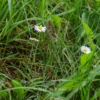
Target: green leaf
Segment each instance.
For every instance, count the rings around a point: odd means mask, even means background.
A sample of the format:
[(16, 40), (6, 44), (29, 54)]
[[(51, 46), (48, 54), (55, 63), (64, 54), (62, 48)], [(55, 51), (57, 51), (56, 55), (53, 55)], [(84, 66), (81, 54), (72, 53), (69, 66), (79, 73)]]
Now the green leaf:
[(89, 100), (97, 100), (98, 97), (100, 97), (100, 87), (99, 89), (95, 91), (95, 93), (91, 99)]
[[(22, 100), (24, 92), (24, 89), (18, 89), (14, 90), (15, 92), (18, 96), (19, 100)], [(12, 83), (14, 87), (23, 87), (21, 83), (16, 80), (12, 80)]]
[(81, 71), (84, 72), (90, 68), (92, 63), (92, 58), (94, 53), (92, 52), (89, 54), (83, 54), (81, 57)]
[(92, 39), (94, 36), (94, 35), (92, 31), (88, 25), (82, 20), (82, 23), (85, 31), (88, 37), (88, 38)]
[[(7, 92), (3, 91), (4, 92), (0, 92), (0, 96), (3, 96), (1, 97), (6, 98), (7, 94), (8, 96)], [(0, 91), (2, 90), (1, 88)]]
[(55, 24), (55, 26), (59, 29), (61, 26), (61, 18), (59, 16), (55, 15), (51, 15), (53, 20), (54, 20)]
[(1, 2), (0, 0), (0, 12), (3, 7), (4, 9), (4, 6), (6, 2), (6, 0), (2, 0)]
[(94, 51), (95, 49), (95, 45), (92, 40), (94, 36), (94, 35), (92, 31), (88, 25), (82, 20), (81, 21), (83, 26), (87, 36), (90, 44), (90, 46)]
[(69, 79), (65, 82), (60, 84), (55, 91), (56, 92), (54, 93), (59, 92), (72, 91), (73, 90), (81, 85), (81, 81), (78, 81), (82, 79), (80, 78), (83, 76), (79, 75), (76, 75), (78, 74), (71, 76), (70, 79)]

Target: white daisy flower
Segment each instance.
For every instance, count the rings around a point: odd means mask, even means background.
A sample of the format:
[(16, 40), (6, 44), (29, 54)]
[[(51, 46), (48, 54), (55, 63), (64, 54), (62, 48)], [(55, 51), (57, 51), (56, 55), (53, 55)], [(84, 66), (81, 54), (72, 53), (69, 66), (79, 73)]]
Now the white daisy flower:
[(81, 50), (83, 53), (88, 54), (91, 52), (90, 48), (86, 46), (82, 46), (81, 49)]
[(43, 28), (42, 25), (38, 26), (39, 25), (35, 25), (34, 29), (38, 32), (45, 32), (46, 31), (46, 27), (44, 26)]
[(35, 38), (31, 38), (31, 37), (28, 39), (35, 41), (35, 42), (39, 42), (39, 40)]

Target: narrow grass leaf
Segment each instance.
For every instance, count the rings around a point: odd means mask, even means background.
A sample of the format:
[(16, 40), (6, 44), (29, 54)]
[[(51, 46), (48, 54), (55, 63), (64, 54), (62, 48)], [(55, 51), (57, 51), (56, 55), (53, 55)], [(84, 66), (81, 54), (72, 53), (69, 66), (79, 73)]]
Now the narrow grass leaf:
[(75, 8), (73, 8), (67, 11), (65, 11), (61, 13), (57, 14), (57, 16), (61, 16), (66, 15), (75, 11)]
[(8, 0), (8, 6), (10, 14), (10, 17), (12, 17), (13, 13), (13, 0)]
[(45, 4), (46, 0), (42, 0), (41, 3), (39, 11), (40, 9), (40, 17), (43, 18), (44, 17), (43, 13), (44, 15)]

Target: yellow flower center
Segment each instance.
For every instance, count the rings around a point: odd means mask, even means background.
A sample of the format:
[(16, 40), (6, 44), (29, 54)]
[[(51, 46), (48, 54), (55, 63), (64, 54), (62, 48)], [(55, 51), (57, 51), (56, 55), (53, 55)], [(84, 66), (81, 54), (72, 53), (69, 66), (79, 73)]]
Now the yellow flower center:
[(87, 49), (85, 47), (83, 51), (86, 53), (87, 51)]
[(42, 30), (42, 26), (38, 26), (38, 29)]

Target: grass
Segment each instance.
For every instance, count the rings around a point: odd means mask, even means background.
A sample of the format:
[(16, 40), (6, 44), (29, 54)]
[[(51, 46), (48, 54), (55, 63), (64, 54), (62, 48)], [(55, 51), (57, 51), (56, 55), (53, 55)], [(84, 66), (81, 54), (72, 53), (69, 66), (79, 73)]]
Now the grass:
[[(98, 0), (2, 0), (0, 3), (1, 4), (0, 9), (0, 85), (0, 100), (99, 100), (100, 98), (100, 60), (99, 56), (100, 52), (100, 33), (99, 35), (100, 27), (99, 29), (100, 23), (100, 1)], [(34, 30), (34, 25), (41, 25), (46, 26), (47, 30), (43, 33), (39, 33)], [(83, 45), (90, 47), (92, 53), (88, 54), (83, 54), (80, 49)], [(33, 38), (39, 39), (39, 42), (29, 40), (30, 37), (35, 37)]]

